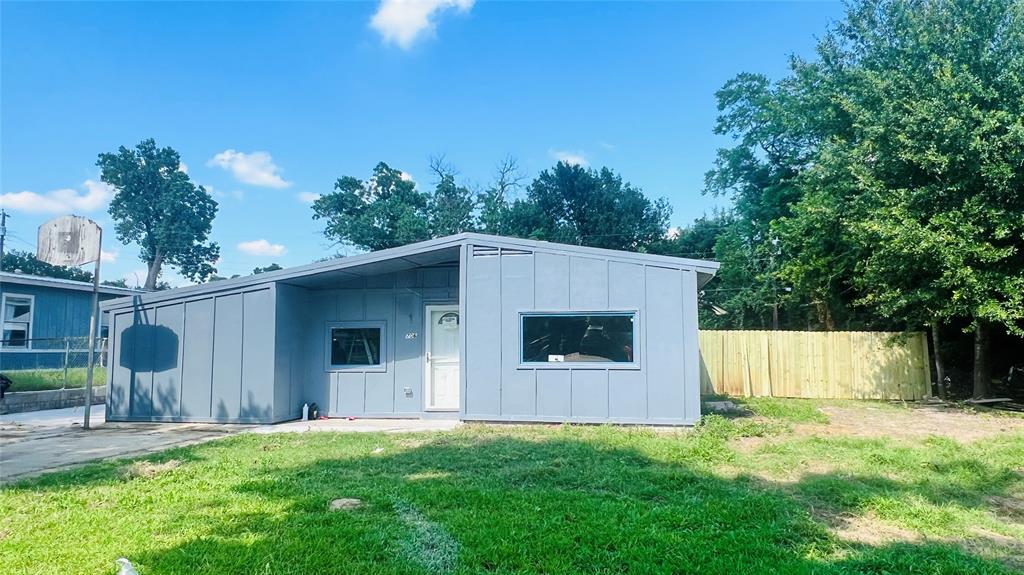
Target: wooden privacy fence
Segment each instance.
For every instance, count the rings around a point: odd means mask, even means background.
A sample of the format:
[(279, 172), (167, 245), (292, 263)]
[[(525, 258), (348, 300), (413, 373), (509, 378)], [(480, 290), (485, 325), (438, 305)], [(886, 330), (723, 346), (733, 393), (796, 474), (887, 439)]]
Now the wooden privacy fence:
[(700, 331), (702, 394), (810, 398), (893, 399), (916, 400), (930, 395), (930, 375), (927, 341), (924, 333), (913, 333), (904, 339), (892, 340), (898, 334), (889, 332), (718, 331)]

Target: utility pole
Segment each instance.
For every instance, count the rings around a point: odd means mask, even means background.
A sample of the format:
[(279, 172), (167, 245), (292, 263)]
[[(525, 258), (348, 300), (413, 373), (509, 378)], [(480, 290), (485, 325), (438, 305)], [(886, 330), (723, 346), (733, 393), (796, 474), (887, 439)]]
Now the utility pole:
[(2, 271), (3, 264), (4, 248), (6, 233), (6, 220), (8, 215), (4, 209), (0, 209), (0, 271)]

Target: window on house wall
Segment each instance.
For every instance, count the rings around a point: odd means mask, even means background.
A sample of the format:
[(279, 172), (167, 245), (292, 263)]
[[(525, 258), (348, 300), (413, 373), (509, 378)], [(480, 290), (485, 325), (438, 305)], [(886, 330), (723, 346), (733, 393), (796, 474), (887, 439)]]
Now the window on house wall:
[(343, 368), (378, 367), (383, 366), (383, 324), (358, 323), (348, 324), (332, 324), (328, 326), (328, 356), (330, 368)]
[(20, 348), (24, 349), (30, 347), (31, 326), (33, 311), (33, 298), (29, 296), (10, 294), (4, 294), (3, 299), (3, 331), (2, 336), (3, 340), (0, 345), (7, 348)]
[(528, 313), (522, 315), (521, 344), (522, 363), (636, 363), (636, 320), (634, 312), (610, 312), (604, 313)]

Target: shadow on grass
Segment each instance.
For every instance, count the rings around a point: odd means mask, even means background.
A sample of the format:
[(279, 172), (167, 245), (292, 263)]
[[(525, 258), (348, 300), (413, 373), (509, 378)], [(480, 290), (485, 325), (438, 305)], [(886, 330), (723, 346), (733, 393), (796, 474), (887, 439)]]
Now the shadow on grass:
[[(191, 508), (171, 521), (174, 526), (203, 525), (202, 534), (168, 548), (154, 544), (133, 558), (148, 573), (448, 573), (436, 565), (455, 565), (454, 573), (1008, 573), (1002, 565), (966, 553), (952, 545), (922, 542), (878, 546), (842, 544), (831, 537), (823, 525), (813, 520), (804, 504), (781, 489), (764, 488), (764, 481), (746, 477), (725, 480), (686, 460), (684, 451), (652, 456), (633, 448), (556, 435), (539, 439), (495, 434), (485, 437), (461, 433), (438, 436), (420, 445), (380, 437), (386, 451), (376, 455), (362, 438), (364, 449), (332, 450), (346, 441), (333, 436), (314, 446), (309, 438), (281, 437), (278, 447), (250, 465), (248, 451), (237, 461), (244, 469), (224, 498), (234, 499), (237, 510), (225, 515), (222, 509)], [(846, 497), (842, 484), (859, 483), (865, 496), (881, 493), (896, 497), (918, 493), (919, 486), (889, 480), (818, 475), (797, 484), (847, 510), (857, 509), (860, 496)], [(454, 563), (431, 561), (432, 544), (415, 545), (418, 531), (401, 517), (409, 508), (459, 544)], [(360, 499), (364, 505), (351, 511), (328, 512), (329, 501), (342, 497)], [(993, 484), (978, 487), (989, 494), (1006, 486), (1000, 473), (981, 474)], [(259, 453), (255, 437), (235, 440)], [(970, 468), (983, 469), (985, 463), (969, 462)], [(305, 448), (309, 453), (280, 453)], [(961, 492), (950, 492), (955, 504)]]

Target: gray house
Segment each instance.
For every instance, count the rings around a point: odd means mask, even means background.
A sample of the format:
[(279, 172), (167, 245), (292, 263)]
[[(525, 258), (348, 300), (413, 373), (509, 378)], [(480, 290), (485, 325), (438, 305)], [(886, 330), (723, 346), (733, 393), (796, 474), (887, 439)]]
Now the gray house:
[(102, 304), (111, 315), (107, 407), (108, 421), (276, 422), (298, 418), (305, 402), (317, 404), (330, 417), (456, 417), (463, 420), (669, 424), (694, 424), (699, 417), (699, 360), (697, 322), (697, 290), (717, 272), (718, 263), (465, 233), (410, 245), (242, 278), (113, 300)]

